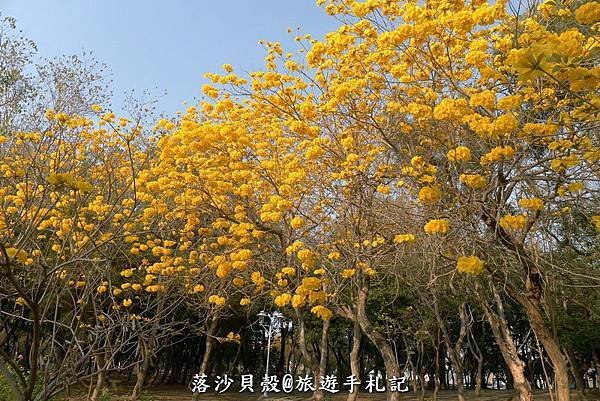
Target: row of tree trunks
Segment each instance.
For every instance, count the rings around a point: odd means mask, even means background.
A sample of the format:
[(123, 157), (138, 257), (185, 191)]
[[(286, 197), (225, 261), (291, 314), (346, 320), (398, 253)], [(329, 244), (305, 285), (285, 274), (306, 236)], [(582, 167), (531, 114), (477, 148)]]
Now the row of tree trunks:
[[(476, 363), (476, 372), (469, 383), (472, 389), (474, 380), (476, 397), (480, 397), (483, 381), (483, 357), (470, 328), (467, 303), (463, 302), (459, 305), (460, 328), (457, 339), (453, 340), (435, 301), (434, 308), (440, 331), (436, 351), (434, 382), (434, 399), (442, 384), (442, 366), (443, 357), (440, 351), (442, 340), (446, 347), (446, 354), (452, 365), (452, 376), (458, 390), (458, 397), (460, 401), (466, 400), (465, 392), (463, 351), (465, 343)], [(489, 300), (478, 282), (475, 293), (478, 301), (491, 328), (492, 333), (512, 378), (507, 385), (514, 386), (521, 401), (529, 401), (533, 399), (531, 385), (525, 375), (525, 364), (520, 356), (505, 314), (502, 298), (493, 281), (489, 280), (487, 284), (491, 290), (492, 296)], [(357, 377), (361, 377), (360, 358), (360, 341), (363, 334), (372, 342), (382, 356), (388, 378), (401, 375), (397, 357), (389, 340), (374, 328), (366, 313), (367, 286), (363, 286), (356, 294), (354, 308), (346, 307), (335, 312), (351, 322), (353, 329), (350, 356), (350, 372)], [(528, 316), (532, 316), (531, 325), (543, 345), (555, 368), (555, 383), (558, 401), (565, 401), (565, 397), (569, 397), (568, 391), (569, 365), (575, 376), (577, 388), (582, 392), (585, 386), (577, 360), (572, 349), (561, 349), (554, 337), (547, 329), (547, 324), (539, 313), (539, 308), (528, 304), (529, 298), (516, 296), (513, 292), (512, 296), (525, 307)], [(298, 344), (302, 357), (315, 378), (316, 388), (313, 398), (317, 400), (323, 399), (324, 392), (319, 389), (319, 380), (326, 372), (329, 351), (328, 342), (330, 321), (326, 320), (323, 324), (320, 341), (309, 348), (306, 339), (306, 326), (301, 310), (296, 310), (299, 330)], [(217, 326), (217, 320), (213, 319), (206, 338), (206, 350), (203, 357), (200, 372), (207, 373), (214, 344), (214, 332)], [(424, 372), (419, 361), (419, 366), (413, 369), (420, 382), (420, 387), (413, 385), (415, 391), (419, 388), (424, 391)], [(281, 365), (285, 363), (285, 348), (283, 343), (276, 369), (280, 373), (289, 369)], [(139, 368), (138, 382), (143, 379), (148, 367), (142, 363)], [(389, 392), (388, 400), (399, 400), (399, 394)], [(348, 401), (356, 401), (358, 393), (354, 392), (348, 395)], [(561, 359), (564, 363), (562, 369), (560, 363)]]

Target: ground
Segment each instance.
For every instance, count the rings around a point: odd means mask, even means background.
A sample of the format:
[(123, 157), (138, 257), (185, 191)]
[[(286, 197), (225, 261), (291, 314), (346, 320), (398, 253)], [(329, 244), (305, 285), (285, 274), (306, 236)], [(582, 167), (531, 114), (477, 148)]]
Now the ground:
[[(200, 398), (201, 401), (255, 401), (259, 400), (264, 401), (304, 401), (310, 399), (308, 394), (286, 395), (282, 396), (278, 395), (269, 396), (265, 399), (258, 394), (239, 394), (232, 391), (221, 395), (216, 395), (212, 393), (203, 394)], [(187, 388), (176, 386), (156, 386), (146, 390), (141, 401), (188, 401), (192, 400), (192, 394)], [(483, 390), (481, 398), (477, 399), (472, 391), (467, 392), (469, 400), (492, 401), (516, 401), (515, 392), (510, 390), (495, 391), (491, 390)], [(110, 396), (106, 395), (103, 401), (125, 401), (130, 393), (130, 388), (121, 388)], [(441, 391), (438, 395), (438, 401), (457, 401), (456, 391)], [(361, 394), (358, 400), (371, 401), (385, 401), (385, 394)], [(537, 392), (534, 397), (535, 401), (554, 401), (547, 393)], [(327, 401), (342, 401), (346, 399), (348, 393), (340, 393), (327, 397)], [(418, 396), (411, 392), (402, 394), (402, 401), (418, 401)], [(588, 401), (600, 401), (600, 392), (596, 391), (586, 395)], [(69, 401), (85, 401), (85, 394), (78, 393), (67, 399)], [(581, 401), (577, 395), (574, 391), (572, 401)], [(424, 401), (431, 400), (432, 393), (427, 393)]]

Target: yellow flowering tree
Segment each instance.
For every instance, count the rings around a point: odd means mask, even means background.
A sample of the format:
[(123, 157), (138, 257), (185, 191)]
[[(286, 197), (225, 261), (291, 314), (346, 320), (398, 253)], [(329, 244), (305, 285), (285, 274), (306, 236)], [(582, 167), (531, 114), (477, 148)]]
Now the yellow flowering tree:
[[(265, 73), (254, 73), (250, 85), (227, 68), (224, 75), (208, 74), (216, 85), (204, 87), (205, 94), (215, 100), (202, 102), (197, 108), (192, 108), (176, 123), (164, 121), (159, 123), (158, 129), (167, 131), (158, 143), (160, 152), (154, 166), (144, 173), (143, 197), (147, 203), (143, 215), (157, 222), (160, 231), (174, 242), (173, 252), (162, 259), (161, 266), (176, 264), (188, 299), (209, 313), (215, 329), (220, 316), (246, 309), (254, 301), (267, 296), (278, 309), (291, 306), (297, 310), (296, 317), (302, 318), (301, 308), (306, 307), (327, 322), (323, 329), (325, 345), (328, 321), (332, 314), (324, 305), (326, 298), (318, 272), (314, 241), (298, 241), (319, 224), (318, 200), (312, 196), (312, 179), (321, 177), (311, 163), (320, 151), (312, 141), (316, 129), (290, 117), (292, 110), (280, 110), (287, 105), (276, 98), (306, 87), (302, 80), (270, 70)], [(201, 370), (207, 370), (209, 351), (204, 356)], [(244, 94), (245, 101), (233, 101), (235, 94)], [(212, 341), (214, 336), (209, 330), (206, 341)], [(278, 48), (273, 46), (267, 64)], [(312, 112), (307, 99), (305, 113)], [(311, 353), (305, 353), (307, 360), (314, 361)]]
[[(103, 286), (102, 280), (123, 258), (123, 237), (128, 234), (128, 224), (135, 219), (137, 201), (135, 191), (137, 175), (149, 157), (140, 145), (140, 126), (124, 124), (119, 125), (110, 114), (100, 116), (98, 124), (85, 117), (67, 115), (50, 110), (46, 113), (49, 129), (37, 132), (19, 132), (3, 137), (0, 146), (2, 158), (2, 205), (0, 213), (0, 240), (2, 291), (15, 306), (14, 317), (24, 323), (31, 332), (31, 345), (26, 359), (27, 373), (23, 373), (14, 358), (3, 351), (0, 355), (0, 366), (3, 376), (7, 378), (14, 396), (19, 400), (42, 399), (56, 393), (85, 374), (81, 364), (101, 349), (111, 338), (104, 314), (111, 312), (96, 297), (97, 289)], [(66, 345), (43, 367), (38, 364), (41, 353), (54, 345), (57, 336), (83, 342), (81, 348)], [(44, 385), (44, 391), (35, 393), (36, 385), (40, 380)], [(92, 328), (99, 324), (105, 328), (96, 333)], [(117, 351), (121, 344), (111, 344)], [(112, 325), (121, 324), (113, 320)]]

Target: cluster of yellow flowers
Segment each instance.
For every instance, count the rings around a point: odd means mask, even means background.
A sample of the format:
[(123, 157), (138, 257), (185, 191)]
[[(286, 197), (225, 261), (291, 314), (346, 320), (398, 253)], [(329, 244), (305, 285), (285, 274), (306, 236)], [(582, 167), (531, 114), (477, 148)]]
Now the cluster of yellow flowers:
[(329, 309), (327, 307), (320, 305), (318, 305), (311, 308), (311, 312), (316, 315), (320, 317), (323, 320), (329, 320), (333, 317), (333, 312)]
[(449, 228), (449, 224), (447, 220), (445, 219), (435, 219), (428, 221), (424, 226), (424, 231), (429, 234), (445, 234), (447, 233)]
[(410, 243), (415, 241), (415, 235), (413, 234), (396, 234), (394, 238), (394, 242), (398, 244), (406, 243)]
[(480, 106), (491, 110), (495, 108), (496, 102), (496, 96), (497, 96), (495, 92), (491, 90), (485, 90), (480, 92), (471, 94), (470, 99), (470, 104), (469, 102), (470, 107), (474, 108)]
[(295, 216), (290, 222), (290, 226), (295, 229), (298, 229), (303, 227), (305, 223), (303, 219), (301, 217)]
[(28, 254), (25, 250), (12, 247), (5, 248), (5, 250), (6, 254), (10, 260), (15, 261), (16, 261), (22, 264), (26, 264), (29, 258)]
[(464, 146), (459, 146), (453, 149), (452, 149), (447, 152), (447, 156), (448, 160), (453, 162), (456, 161), (469, 161), (471, 158), (471, 152), (469, 148)]
[(355, 276), (356, 273), (356, 269), (344, 269), (341, 273), (341, 277), (346, 279)]
[(426, 186), (421, 188), (418, 195), (420, 201), (425, 204), (430, 205), (436, 203), (440, 200), (442, 196), (442, 192), (439, 186)]
[(513, 215), (509, 214), (502, 217), (499, 222), (501, 227), (508, 230), (519, 230), (523, 229), (527, 221), (527, 215)]
[(487, 182), (486, 178), (478, 174), (461, 174), (459, 178), (461, 182), (465, 183), (468, 186), (474, 189), (480, 189), (484, 188), (487, 184)]
[(522, 207), (526, 209), (537, 211), (542, 210), (544, 207), (544, 203), (542, 199), (538, 198), (524, 198), (519, 200), (518, 204)]
[(600, 21), (600, 2), (595, 1), (591, 1), (584, 4), (577, 9), (575, 13), (575, 20), (581, 24), (587, 25), (591, 25), (596, 23)]
[(481, 157), (480, 162), (482, 165), (489, 164), (500, 161), (513, 158), (515, 153), (514, 149), (510, 146), (499, 146), (495, 147), (483, 156)]
[(484, 268), (484, 262), (477, 256), (472, 255), (470, 256), (460, 256), (457, 261), (457, 270), (462, 273), (466, 273), (476, 275), (480, 274)]
[(208, 302), (217, 306), (221, 307), (225, 305), (226, 303), (226, 298), (221, 296), (216, 295), (212, 295), (208, 297)]
[(70, 188), (77, 191), (90, 192), (94, 189), (93, 185), (89, 183), (82, 180), (78, 180), (70, 174), (66, 173), (53, 173), (48, 176), (48, 182), (53, 185), (65, 185)]
[(278, 295), (274, 300), (275, 305), (279, 307), (283, 307), (289, 304), (292, 300), (292, 294), (288, 293), (285, 293)]

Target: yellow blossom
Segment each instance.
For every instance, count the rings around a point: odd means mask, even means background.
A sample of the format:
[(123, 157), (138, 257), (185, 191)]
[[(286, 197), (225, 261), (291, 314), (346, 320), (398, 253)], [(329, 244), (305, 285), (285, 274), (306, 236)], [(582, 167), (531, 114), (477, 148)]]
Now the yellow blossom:
[(344, 269), (341, 274), (342, 277), (345, 278), (349, 278), (354, 276), (356, 272), (356, 269)]
[(377, 188), (377, 192), (383, 194), (390, 194), (391, 192), (391, 190), (389, 186), (387, 185), (379, 185)]
[(27, 262), (28, 257), (28, 253), (24, 250), (10, 247), (5, 249), (7, 255), (9, 259), (18, 261), (18, 262), (23, 264)]
[(484, 262), (478, 257), (473, 255), (471, 256), (460, 256), (457, 261), (457, 270), (462, 273), (466, 273), (476, 275), (480, 274), (484, 268)]
[(285, 267), (281, 269), (281, 272), (289, 276), (294, 276), (296, 273), (296, 269), (292, 267)]
[(283, 307), (287, 305), (291, 302), (293, 296), (289, 293), (283, 293), (275, 298), (274, 301), (275, 305), (279, 307)]
[(424, 231), (429, 234), (445, 234), (447, 233), (449, 228), (449, 224), (447, 220), (445, 219), (434, 219), (427, 222), (424, 227)]
[(461, 174), (459, 178), (461, 182), (466, 183), (464, 184), (468, 186), (471, 188), (475, 189), (479, 189), (483, 188), (487, 185), (487, 181), (486, 178), (478, 174)]
[(305, 223), (304, 224), (304, 220), (300, 217), (296, 216), (290, 222), (290, 226), (295, 229), (298, 229), (303, 227)]
[(305, 299), (302, 295), (298, 294), (294, 294), (292, 298), (292, 307), (297, 308), (298, 308), (302, 307), (305, 303)]
[(211, 295), (210, 297), (209, 295), (208, 302), (210, 303), (220, 307), (225, 305), (226, 301), (227, 300), (223, 297), (216, 295)]
[(133, 276), (133, 270), (131, 269), (126, 269), (122, 271), (121, 270), (120, 275), (124, 277), (129, 278)]
[(590, 25), (600, 21), (600, 2), (596, 1), (590, 1), (580, 6), (575, 12), (575, 19), (581, 24)]
[(474, 108), (480, 106), (491, 110), (495, 108), (496, 98), (496, 93), (490, 90), (484, 90), (484, 91), (477, 93), (472, 94), (470, 98), (470, 106)]
[(396, 234), (394, 238), (394, 242), (398, 244), (406, 243), (410, 243), (415, 241), (415, 235), (413, 234)]
[(318, 305), (311, 308), (311, 312), (316, 315), (323, 320), (329, 320), (332, 318), (333, 314), (331, 310), (326, 307), (321, 305)]
[(596, 216), (592, 216), (591, 221), (594, 225), (597, 231), (600, 231), (600, 215), (594, 215)]
[(507, 159), (513, 158), (515, 153), (514, 149), (510, 146), (498, 146), (491, 149), (488, 153), (481, 157), (480, 162), (482, 164), (488, 164), (500, 161)]
[(447, 152), (447, 156), (448, 160), (452, 162), (459, 161), (466, 161), (470, 160), (471, 156), (471, 152), (470, 149), (464, 146), (459, 146), (453, 149), (452, 149)]
[(544, 205), (544, 203), (542, 199), (533, 197), (535, 198), (524, 198), (519, 200), (519, 206), (526, 209), (538, 211), (543, 209)]
[(575, 182), (568, 185), (568, 191), (572, 193), (576, 193), (582, 191), (585, 187), (583, 183), (579, 182)]
[(307, 277), (302, 280), (302, 287), (303, 287), (309, 290), (315, 290), (319, 288), (320, 288), (321, 283), (321, 279), (320, 279), (316, 277)]
[(501, 227), (508, 230), (518, 230), (523, 229), (527, 221), (527, 215), (513, 215), (509, 214), (502, 217), (499, 222)]
[(427, 186), (420, 189), (418, 196), (420, 201), (428, 206), (437, 202), (441, 199), (442, 193), (439, 186)]

